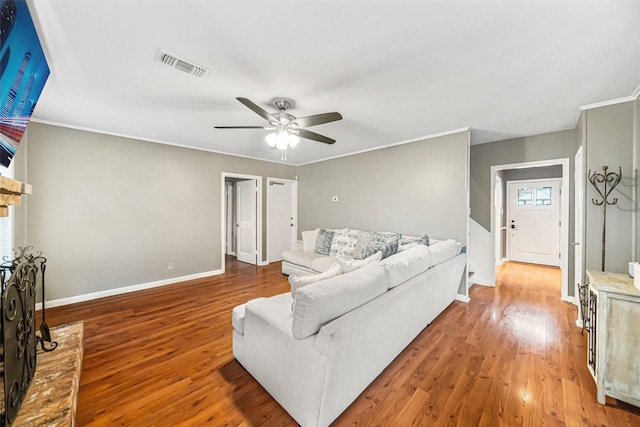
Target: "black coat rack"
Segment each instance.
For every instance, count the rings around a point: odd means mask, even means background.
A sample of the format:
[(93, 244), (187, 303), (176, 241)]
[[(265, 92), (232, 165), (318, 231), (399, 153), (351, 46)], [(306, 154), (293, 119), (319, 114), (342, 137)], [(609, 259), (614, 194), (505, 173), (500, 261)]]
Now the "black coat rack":
[(602, 253), (601, 270), (605, 271), (606, 232), (606, 215), (607, 205), (614, 205), (618, 202), (618, 198), (614, 198), (610, 202), (608, 198), (610, 194), (620, 181), (622, 176), (621, 167), (619, 167), (619, 173), (607, 172), (608, 168), (607, 166), (603, 166), (603, 173), (598, 173), (589, 171), (588, 176), (589, 180), (600, 196), (602, 200), (591, 199), (593, 204), (603, 207), (602, 236)]

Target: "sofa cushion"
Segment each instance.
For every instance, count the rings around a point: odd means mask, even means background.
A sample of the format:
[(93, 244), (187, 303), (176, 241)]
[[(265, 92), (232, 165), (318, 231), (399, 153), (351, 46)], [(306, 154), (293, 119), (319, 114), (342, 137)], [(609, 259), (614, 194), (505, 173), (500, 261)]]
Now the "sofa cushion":
[(310, 284), (336, 276), (342, 274), (342, 270), (341, 265), (336, 262), (334, 262), (333, 266), (325, 271), (321, 273), (304, 276), (300, 276), (290, 275), (288, 279), (289, 283), (291, 287), (291, 294), (295, 299), (295, 294), (298, 289)]
[(245, 312), (246, 304), (241, 304), (241, 305), (234, 307), (232, 311), (232, 326), (239, 334), (244, 335), (244, 328)]
[(353, 254), (357, 240), (359, 230), (351, 229), (347, 229), (343, 230), (336, 230), (334, 236), (330, 251), (330, 256), (338, 256), (344, 258), (353, 258)]
[(318, 272), (324, 272), (331, 268), (336, 262), (336, 257), (325, 256), (321, 256), (313, 260), (311, 264), (312, 269)]
[(432, 264), (431, 252), (429, 246), (418, 245), (417, 246), (396, 254), (382, 261), (389, 274), (390, 288), (397, 286), (416, 276), (424, 271), (428, 270)]
[(356, 270), (364, 266), (373, 262), (380, 261), (382, 258), (382, 252), (380, 251), (362, 260), (347, 260), (340, 258), (336, 258), (337, 263), (341, 266), (342, 273), (348, 273)]
[(372, 263), (351, 274), (345, 274), (311, 284), (300, 289), (296, 293), (293, 312), (292, 334), (295, 339), (303, 339), (316, 333), (324, 325), (336, 318), (366, 303), (387, 291), (389, 284), (388, 274), (385, 268), (377, 263)]
[(322, 228), (320, 228), (318, 234), (317, 238), (315, 243), (314, 252), (318, 254), (329, 256), (331, 247), (335, 233), (335, 231)]
[[(319, 259), (325, 259), (329, 257), (311, 252), (284, 251), (282, 253), (282, 260), (287, 262), (308, 268), (313, 269), (312, 265), (314, 260)], [(326, 268), (328, 268), (332, 265), (330, 265)]]
[(455, 256), (460, 252), (461, 248), (461, 244), (452, 239), (448, 239), (440, 242), (436, 244), (429, 246), (431, 254), (432, 260), (431, 262), (433, 266), (441, 263)]
[(319, 228), (314, 230), (302, 231), (303, 249), (304, 252), (314, 252), (315, 246), (319, 231)]

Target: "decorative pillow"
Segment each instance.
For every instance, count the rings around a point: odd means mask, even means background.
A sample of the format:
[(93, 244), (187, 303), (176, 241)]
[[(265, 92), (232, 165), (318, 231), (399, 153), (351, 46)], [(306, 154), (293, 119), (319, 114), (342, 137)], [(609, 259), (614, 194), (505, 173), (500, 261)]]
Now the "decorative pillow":
[(325, 255), (329, 256), (331, 247), (333, 240), (335, 232), (333, 231), (322, 228), (319, 228), (318, 235), (315, 243), (314, 252), (318, 254)]
[(342, 274), (341, 264), (335, 263), (332, 267), (325, 271), (321, 273), (313, 275), (301, 276), (290, 275), (288, 279), (289, 283), (291, 287), (291, 293), (293, 298), (295, 298), (296, 292), (298, 289), (307, 285), (336, 276)]
[(314, 252), (315, 246), (319, 231), (319, 229), (314, 229), (316, 230), (302, 231), (303, 249), (304, 252)]
[(417, 240), (417, 243), (420, 244), (427, 246), (431, 245), (430, 244), (430, 242), (428, 234), (425, 234)]
[(334, 256), (352, 259), (359, 231), (354, 229), (345, 229), (346, 231), (336, 229), (330, 250), (330, 256)]
[(352, 254), (353, 259), (361, 260), (365, 259), (367, 256), (366, 252), (368, 247), (371, 245), (371, 241), (372, 233), (365, 231), (358, 231), (356, 234), (356, 240)]
[(383, 252), (379, 251), (374, 254), (362, 260), (346, 260), (338, 257), (336, 260), (341, 267), (343, 274), (351, 272), (356, 270), (370, 263), (382, 260), (382, 253)]
[(397, 242), (401, 239), (402, 235), (401, 233), (385, 232), (372, 232), (371, 245), (374, 246), (392, 242)]
[[(367, 253), (369, 254), (381, 251), (382, 255), (382, 259), (386, 258), (398, 252), (398, 241), (392, 241), (367, 248)], [(367, 255), (370, 256), (372, 255)]]

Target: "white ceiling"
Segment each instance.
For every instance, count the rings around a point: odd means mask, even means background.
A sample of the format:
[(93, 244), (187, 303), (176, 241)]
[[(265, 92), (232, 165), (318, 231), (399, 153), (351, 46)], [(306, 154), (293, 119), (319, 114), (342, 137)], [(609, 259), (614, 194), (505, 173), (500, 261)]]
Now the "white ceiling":
[[(640, 83), (640, 2), (558, 2), (280, 1), (90, 1), (34, 0), (29, 3), (52, 72), (33, 115), (38, 121), (280, 162), (280, 151), (267, 148), (264, 130), (217, 130), (214, 125), (265, 125), (265, 121), (234, 98), (245, 96), (269, 111), (276, 110), (267, 104), (275, 97), (293, 98), (297, 106), (288, 112), (298, 117), (332, 111), (340, 112), (345, 119), (310, 129), (337, 140), (333, 146), (306, 140), (288, 152), (288, 163), (301, 164), (467, 127), (471, 127), (473, 144), (574, 128), (580, 106), (633, 96)], [(212, 69), (204, 80), (153, 61), (158, 48)]]

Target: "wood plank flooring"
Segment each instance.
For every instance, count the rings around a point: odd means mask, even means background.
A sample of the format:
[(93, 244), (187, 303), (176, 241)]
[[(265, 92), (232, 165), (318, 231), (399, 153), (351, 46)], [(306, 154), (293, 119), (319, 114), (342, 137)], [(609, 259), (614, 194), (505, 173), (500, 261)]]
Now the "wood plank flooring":
[[(586, 338), (575, 325), (576, 307), (560, 300), (560, 270), (508, 262), (499, 269), (496, 288), (475, 285), (470, 291), (471, 303), (455, 302), (421, 333), (333, 424), (339, 426), (640, 426), (640, 409), (609, 398), (606, 406), (597, 404), (595, 386), (586, 366)], [(254, 297), (275, 295), (289, 290), (287, 281), (280, 271), (280, 262), (263, 267), (249, 266), (228, 257), (226, 274), (47, 310), (47, 320), (50, 326), (81, 320), (85, 321), (85, 349), (77, 414), (77, 426), (295, 426), (295, 422), (233, 358), (231, 346), (231, 308)]]

